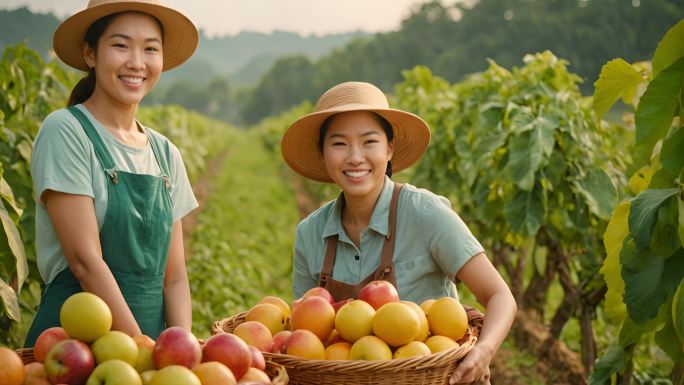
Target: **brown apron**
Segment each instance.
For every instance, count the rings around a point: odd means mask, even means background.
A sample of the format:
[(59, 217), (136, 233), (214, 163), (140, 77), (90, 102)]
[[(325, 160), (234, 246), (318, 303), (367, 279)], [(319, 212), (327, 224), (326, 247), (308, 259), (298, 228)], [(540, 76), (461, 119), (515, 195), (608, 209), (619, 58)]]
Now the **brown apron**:
[[(397, 287), (395, 275), (393, 267), (393, 258), (396, 224), (396, 219), (399, 193), (404, 184), (395, 183), (392, 195), (389, 212), (389, 231), (382, 249), (381, 260), (377, 269), (366, 278), (354, 285), (339, 281), (332, 278), (334, 264), (336, 257), (336, 250), (338, 238), (337, 234), (328, 237), (327, 244), (326, 254), (325, 258), (318, 282), (318, 286), (325, 288), (328, 290), (336, 301), (352, 298), (357, 298), (359, 292), (365, 285), (374, 280), (384, 280), (388, 281)], [(342, 194), (338, 199), (344, 199)]]

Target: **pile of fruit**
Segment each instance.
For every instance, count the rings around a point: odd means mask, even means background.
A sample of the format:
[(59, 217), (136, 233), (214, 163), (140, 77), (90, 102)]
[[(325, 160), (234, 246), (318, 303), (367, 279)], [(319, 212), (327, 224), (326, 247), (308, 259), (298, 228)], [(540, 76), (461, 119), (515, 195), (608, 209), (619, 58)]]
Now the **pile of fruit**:
[(67, 298), (60, 311), (60, 326), (47, 329), (37, 338), (33, 352), (35, 362), (24, 365), (18, 354), (7, 348), (0, 348), (0, 384), (5, 385), (67, 385), (200, 385), (271, 384), (271, 380), (265, 372), (266, 363), (261, 352), (231, 334), (219, 339), (213, 339), (203, 347), (192, 333), (180, 327), (171, 327), (164, 330), (155, 341), (146, 335), (130, 336), (122, 332), (110, 330), (112, 325), (112, 314), (105, 302), (94, 294), (82, 292)]
[[(382, 360), (406, 358), (433, 354), (458, 347), (468, 329), (468, 318), (464, 308), (457, 299), (447, 297), (427, 300), (420, 305), (407, 301), (401, 301), (395, 287), (387, 281), (372, 281), (359, 292), (359, 298), (336, 302), (327, 290), (320, 287), (312, 288), (290, 306), (283, 300), (277, 297), (269, 296), (263, 298), (245, 314), (244, 321), (235, 327), (233, 334), (263, 352), (286, 354), (309, 359), (344, 360)], [(226, 338), (224, 334), (218, 334), (206, 341), (208, 346), (213, 338)]]

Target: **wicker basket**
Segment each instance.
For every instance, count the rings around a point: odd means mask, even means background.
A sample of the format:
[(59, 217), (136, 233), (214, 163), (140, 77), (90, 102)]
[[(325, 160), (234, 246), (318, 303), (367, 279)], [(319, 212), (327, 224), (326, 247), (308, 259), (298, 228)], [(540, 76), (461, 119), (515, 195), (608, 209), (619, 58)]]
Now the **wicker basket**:
[(33, 352), (33, 348), (27, 348), (23, 349), (18, 349), (14, 351), (20, 356), (22, 360), (24, 365), (26, 365), (30, 363), (35, 362), (35, 358)]
[[(284, 366), (273, 361), (267, 360), (265, 373), (266, 372), (272, 380), (272, 385), (288, 385), (288, 375)], [(20, 349), (14, 350), (21, 358), (24, 364), (25, 365), (35, 361), (32, 347), (27, 349)]]
[[(370, 361), (311, 360), (289, 355), (268, 353), (264, 353), (265, 358), (285, 366), (291, 385), (316, 385), (331, 384), (338, 385), (373, 384), (411, 385), (426, 384), (448, 384), (448, 380), (460, 361), (472, 348), (476, 342), (482, 325), (483, 317), (476, 309), (468, 310), (469, 318), (469, 326), (466, 335), (460, 342), (460, 346), (450, 350), (426, 356), (392, 360)], [(231, 332), (240, 324), (245, 321), (246, 311), (237, 315), (215, 322), (212, 326), (212, 334)]]

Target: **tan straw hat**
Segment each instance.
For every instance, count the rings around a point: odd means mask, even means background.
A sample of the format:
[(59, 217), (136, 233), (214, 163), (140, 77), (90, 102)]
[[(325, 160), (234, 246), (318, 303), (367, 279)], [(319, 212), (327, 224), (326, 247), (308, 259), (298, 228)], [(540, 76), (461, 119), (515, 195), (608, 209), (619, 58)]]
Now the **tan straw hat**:
[(396, 109), (390, 108), (386, 97), (382, 91), (372, 84), (363, 82), (347, 82), (336, 85), (324, 93), (317, 102), (314, 112), (304, 116), (293, 123), (284, 134), (281, 143), (282, 155), (289, 166), (298, 173), (310, 179), (322, 182), (333, 183), (326, 170), (323, 158), (319, 146), (319, 138), (321, 125), (329, 117), (337, 113), (352, 111), (369, 111), (377, 113), (385, 119), (392, 125), (395, 145), (394, 153), (392, 159), (392, 171), (397, 172), (407, 168), (417, 161), (427, 148), (430, 140), (430, 131), (428, 125), (419, 117), (411, 113)]
[(90, 0), (86, 9), (79, 12), (68, 18), (59, 25), (53, 36), (53, 47), (57, 55), (69, 66), (85, 71), (89, 69), (84, 58), (82, 45), (84, 41), (86, 32), (93, 22), (105, 16), (116, 13), (130, 11), (136, 11), (145, 13), (157, 18), (163, 27), (163, 41), (162, 45), (164, 61), (163, 71), (176, 67), (188, 59), (196, 49), (198, 42), (198, 31), (194, 24), (184, 15), (178, 11), (163, 5), (157, 0), (122, 1), (112, 0)]

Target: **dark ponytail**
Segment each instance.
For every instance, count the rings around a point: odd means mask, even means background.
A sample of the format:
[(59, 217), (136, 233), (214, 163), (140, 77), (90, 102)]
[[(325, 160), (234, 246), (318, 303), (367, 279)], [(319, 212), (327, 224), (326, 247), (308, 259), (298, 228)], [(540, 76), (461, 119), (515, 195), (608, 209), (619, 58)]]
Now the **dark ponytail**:
[[(78, 82), (72, 90), (67, 103), (68, 106), (72, 106), (84, 102), (91, 97), (94, 91), (96, 82), (95, 68), (90, 68), (88, 74)], [(106, 29), (116, 17), (119, 13), (115, 13), (103, 17), (93, 22), (85, 33), (84, 42), (95, 52), (97, 52), (98, 41)]]
[(70, 94), (67, 105), (69, 107), (85, 102), (93, 93), (95, 88), (96, 80), (95, 69), (91, 68), (88, 73), (88, 75), (84, 77), (75, 85)]

